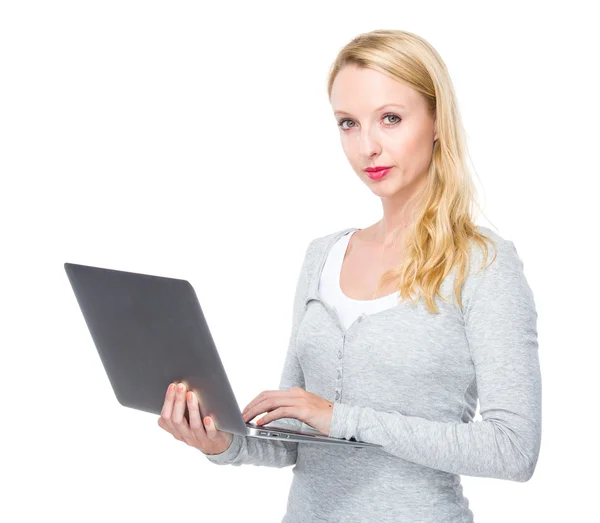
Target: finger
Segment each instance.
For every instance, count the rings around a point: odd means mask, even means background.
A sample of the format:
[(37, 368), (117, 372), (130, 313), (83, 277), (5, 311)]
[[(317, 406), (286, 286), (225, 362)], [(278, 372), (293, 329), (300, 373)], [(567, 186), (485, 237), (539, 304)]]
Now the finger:
[(258, 422), (261, 426), (271, 422), (277, 419), (284, 418), (292, 418), (296, 417), (293, 414), (294, 411), (288, 407), (280, 407), (264, 415)]
[(172, 410), (172, 402), (174, 395), (175, 384), (171, 383), (168, 387), (165, 396), (165, 400), (161, 412), (161, 416), (164, 418), (170, 417), (170, 414)]
[(255, 398), (248, 404), (242, 412), (242, 415), (246, 415), (246, 422), (252, 419), (261, 413), (266, 412), (266, 402), (275, 394), (283, 391), (263, 391)]
[(171, 383), (167, 389), (165, 396), (165, 401), (158, 420), (159, 426), (172, 435), (176, 439), (183, 442), (183, 439), (171, 421), (176, 391), (176, 383)]
[(181, 383), (178, 383), (174, 394), (174, 400), (171, 417), (171, 419), (175, 424), (175, 420), (181, 420), (183, 417), (185, 412), (186, 404), (185, 400), (186, 388), (185, 384)]
[(184, 441), (183, 440), (179, 434), (173, 431), (166, 422), (165, 420), (161, 415), (158, 419), (158, 425), (167, 432), (180, 441)]
[(190, 430), (193, 432), (197, 440), (201, 442), (207, 437), (207, 435), (204, 424), (202, 421), (196, 394), (192, 390), (186, 394), (187, 398)]
[(177, 387), (176, 394), (171, 421), (175, 429), (182, 438), (190, 445), (197, 443), (196, 437), (191, 430), (184, 416), (186, 405), (186, 400), (185, 396), (186, 392), (186, 385), (180, 382)]
[(280, 390), (276, 391), (265, 391), (263, 399), (258, 402), (246, 412), (246, 421), (249, 421), (258, 415), (262, 413), (268, 412), (278, 407), (283, 406), (291, 407), (296, 405), (299, 396), (293, 392), (291, 393), (287, 390)]
[(247, 413), (254, 408), (257, 403), (258, 402), (262, 400), (263, 394), (264, 393), (261, 393), (252, 400), (242, 411), (242, 415), (246, 414)]
[(252, 410), (263, 401), (267, 398), (274, 395), (279, 395), (283, 393), (288, 393), (289, 389), (285, 389), (279, 390), (266, 390), (262, 392), (251, 401), (242, 411), (242, 415), (248, 413), (248, 411)]
[(245, 421), (249, 421), (253, 419), (257, 416), (268, 411), (271, 403), (269, 400), (262, 400), (261, 402), (257, 403), (252, 407), (248, 409), (248, 410), (245, 414)]
[(205, 419), (206, 421), (205, 426), (206, 424), (206, 429), (207, 437), (212, 440), (216, 439), (218, 434), (217, 429), (212, 418), (207, 416)]
[(165, 401), (162, 408), (161, 413), (161, 417), (165, 423), (166, 427), (163, 428), (173, 434), (176, 430), (172, 423), (171, 419), (173, 411), (175, 396), (175, 383), (171, 383), (168, 388), (166, 394)]

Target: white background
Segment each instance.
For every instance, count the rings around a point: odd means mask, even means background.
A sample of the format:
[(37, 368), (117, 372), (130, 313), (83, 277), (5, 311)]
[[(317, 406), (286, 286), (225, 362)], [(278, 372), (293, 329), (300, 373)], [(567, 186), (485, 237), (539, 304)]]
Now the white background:
[(405, 2), (224, 3), (215, 8), (199, 2), (107, 1), (3, 2), (0, 11), (0, 148), (2, 248), (1, 419), (2, 521), (207, 521), (280, 521), (285, 511), (293, 469), (219, 466), (157, 426), (157, 416), (122, 407), (116, 400), (63, 269), (65, 261), (186, 279), (195, 286), (241, 409), (262, 390), (277, 388), (290, 330), (293, 292), (304, 251), (310, 239), (347, 227), (367, 227), (381, 218), (381, 203), (355, 175), (344, 156), (326, 90), (327, 72), (338, 51), (357, 34), (380, 28), (405, 29), (425, 37), (441, 54), (454, 81), (485, 216), (476, 219), (515, 243), (536, 301), (543, 386), (543, 434), (540, 458), (533, 478), (527, 483), (463, 476), (463, 487), (477, 522), (596, 521), (599, 455), (595, 425), (598, 399), (598, 145), (598, 36), (590, 2), (547, 3)]

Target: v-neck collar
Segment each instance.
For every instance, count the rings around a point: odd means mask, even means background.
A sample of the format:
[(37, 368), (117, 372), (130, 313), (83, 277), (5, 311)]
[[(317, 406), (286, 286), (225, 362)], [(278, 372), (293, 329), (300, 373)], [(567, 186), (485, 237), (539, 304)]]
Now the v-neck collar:
[(335, 244), (340, 238), (349, 232), (360, 230), (359, 228), (349, 227), (331, 235), (326, 245), (322, 250), (320, 258), (316, 261), (316, 269), (313, 273), (309, 275), (310, 279), (307, 294), (304, 303), (305, 310), (310, 300), (316, 300), (325, 303), (318, 289), (319, 283), (327, 257)]
[(364, 312), (357, 317), (351, 325), (345, 328), (336, 310), (327, 303), (320, 294), (318, 287), (325, 263), (331, 250), (337, 241), (344, 235), (351, 231), (361, 230), (358, 228), (350, 227), (332, 234), (325, 245), (321, 247), (320, 257), (316, 260), (315, 264), (316, 269), (308, 275), (309, 279), (307, 294), (304, 300), (304, 310), (307, 310), (309, 302), (313, 300), (319, 301), (328, 311), (335, 320), (344, 336), (365, 319), (379, 319), (398, 310), (402, 307), (408, 306), (406, 302), (402, 301), (391, 307), (368, 314)]

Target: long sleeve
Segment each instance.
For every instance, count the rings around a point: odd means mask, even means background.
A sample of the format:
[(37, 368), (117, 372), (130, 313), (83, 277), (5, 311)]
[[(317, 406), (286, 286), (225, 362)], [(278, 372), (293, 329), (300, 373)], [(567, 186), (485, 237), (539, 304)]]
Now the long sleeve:
[[(277, 440), (268, 440), (234, 434), (230, 447), (220, 454), (204, 455), (212, 462), (218, 464), (239, 466), (245, 464), (280, 468), (296, 464), (298, 442), (288, 442)], [(304, 310), (303, 304), (308, 288), (308, 273), (307, 269), (309, 253), (313, 244), (313, 240), (306, 249), (303, 262), (297, 282), (293, 301), (292, 328), (279, 385), (279, 390), (286, 390), (295, 386), (305, 388), (304, 375), (296, 354), (296, 340), (298, 329)], [(277, 420), (277, 425), (285, 425), (292, 429), (299, 429), (302, 425), (300, 421), (292, 418), (282, 418)]]
[(403, 459), (450, 473), (525, 482), (531, 478), (537, 463), (541, 441), (541, 375), (538, 358), (537, 315), (533, 295), (523, 272), (523, 264), (512, 241), (500, 239), (497, 243), (497, 256), (493, 263), (476, 274), (464, 299), (463, 316), (479, 397), (482, 421), (442, 422), (403, 414), (397, 411), (378, 411), (368, 407), (335, 402), (329, 436), (381, 444), (383, 450)]

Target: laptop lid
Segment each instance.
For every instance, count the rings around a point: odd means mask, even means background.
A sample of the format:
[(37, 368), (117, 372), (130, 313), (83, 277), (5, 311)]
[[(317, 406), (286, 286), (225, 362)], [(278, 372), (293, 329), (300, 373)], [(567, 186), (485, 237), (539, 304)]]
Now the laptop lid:
[[(196, 294), (191, 284), (185, 280), (84, 265), (66, 262), (64, 268), (117, 400), (123, 406), (160, 415), (168, 385), (172, 382), (181, 381), (197, 394), (202, 416), (211, 416), (219, 430), (246, 435), (247, 427), (223, 366)], [(190, 422), (186, 404), (185, 418)]]

